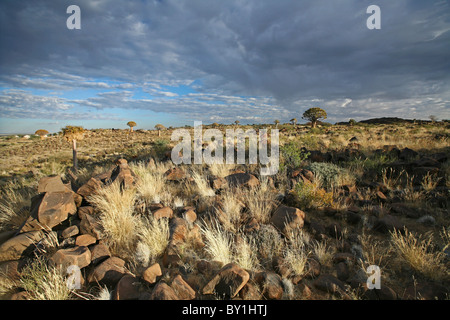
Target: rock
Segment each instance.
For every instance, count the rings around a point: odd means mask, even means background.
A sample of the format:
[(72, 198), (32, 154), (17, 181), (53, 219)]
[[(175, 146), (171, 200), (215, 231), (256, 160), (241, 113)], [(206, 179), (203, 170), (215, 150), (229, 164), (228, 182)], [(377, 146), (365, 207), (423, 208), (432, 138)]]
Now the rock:
[(245, 286), (241, 289), (239, 293), (239, 297), (243, 300), (260, 300), (262, 297), (261, 293), (258, 287), (250, 282), (247, 282)]
[(212, 177), (210, 180), (210, 185), (213, 190), (220, 190), (226, 188), (228, 185), (228, 183), (226, 179), (221, 177)]
[(284, 233), (290, 229), (301, 228), (304, 226), (305, 213), (298, 208), (281, 205), (275, 211), (270, 219), (270, 223), (283, 233)]
[(174, 290), (164, 282), (163, 281), (159, 281), (155, 287), (154, 287), (150, 297), (150, 300), (179, 300), (179, 298), (176, 294)]
[(165, 172), (166, 179), (169, 181), (178, 181), (182, 180), (186, 178), (186, 173), (181, 168), (175, 167), (176, 168), (169, 169), (169, 170)]
[(339, 252), (335, 254), (334, 255), (332, 259), (333, 263), (336, 264), (343, 262), (348, 263), (354, 263), (356, 260), (355, 256), (351, 253), (345, 252)]
[(317, 260), (310, 258), (307, 259), (307, 260), (305, 277), (308, 278), (313, 278), (313, 279), (319, 276), (321, 271), (321, 265)]
[(55, 192), (69, 192), (69, 190), (63, 183), (60, 176), (55, 176), (51, 177), (44, 177), (39, 180), (38, 187), (38, 193)]
[(80, 226), (80, 230), (82, 234), (88, 234), (94, 237), (98, 240), (102, 239), (103, 236), (102, 227), (99, 221), (95, 218), (87, 214), (86, 214), (82, 220), (81, 221)]
[(99, 243), (89, 248), (91, 252), (91, 260), (93, 265), (96, 265), (110, 257), (111, 257), (111, 254), (109, 249), (105, 244), (101, 243)]
[(50, 263), (56, 266), (60, 266), (65, 270), (72, 265), (77, 265), (80, 269), (88, 266), (91, 262), (91, 252), (87, 247), (83, 246), (74, 246), (76, 247), (65, 249), (61, 249), (56, 252), (50, 259)]
[(318, 277), (314, 282), (314, 286), (318, 289), (332, 294), (338, 293), (341, 293), (345, 291), (345, 284), (340, 280), (331, 275), (327, 274), (324, 274)]
[(404, 160), (406, 161), (410, 160), (414, 158), (418, 155), (418, 152), (417, 152), (413, 150), (408, 148), (404, 148), (399, 152), (398, 157), (400, 160)]
[(88, 181), (79, 188), (76, 193), (80, 195), (84, 198), (87, 199), (89, 196), (96, 195), (101, 188), (102, 188), (103, 184), (99, 179), (92, 177), (88, 180)]
[(125, 268), (125, 261), (117, 257), (110, 257), (101, 263), (93, 269), (88, 278), (88, 282), (91, 283), (98, 282), (109, 286), (113, 286), (117, 284), (117, 282), (128, 272)]
[(254, 175), (246, 173), (235, 173), (225, 177), (225, 179), (230, 187), (247, 187), (251, 188), (255, 187), (259, 185), (259, 181)]
[(220, 296), (224, 296), (232, 298), (235, 297), (248, 281), (250, 277), (249, 273), (237, 265), (238, 264), (230, 263), (226, 265), (203, 287), (202, 292), (204, 294), (212, 294), (216, 293)]
[(67, 192), (54, 192), (50, 193), (45, 193), (38, 207), (32, 208), (30, 215), (38, 220), (40, 225), (44, 228), (50, 229), (56, 226), (67, 219), (69, 215), (75, 214), (77, 210), (72, 194)]
[(169, 207), (163, 207), (153, 211), (152, 210), (154, 219), (159, 219), (164, 217), (165, 218), (169, 218), (169, 219), (173, 217), (173, 210)]
[(25, 256), (29, 253), (35, 248), (35, 244), (45, 237), (45, 233), (42, 231), (32, 231), (30, 232), (22, 233), (8, 240), (1, 245), (0, 246), (0, 262), (12, 260), (18, 260)]
[(154, 264), (146, 269), (143, 273), (142, 276), (145, 281), (151, 284), (157, 283), (158, 277), (162, 276), (162, 273), (160, 265), (157, 263)]
[(197, 215), (194, 209), (190, 208), (182, 213), (183, 218), (190, 224), (193, 224), (196, 220), (197, 219)]
[(121, 188), (128, 188), (132, 186), (135, 182), (136, 180), (136, 176), (135, 174), (128, 166), (127, 160), (123, 159), (118, 159), (116, 162), (116, 167), (112, 170), (110, 178), (111, 183), (116, 182), (120, 184)]
[(436, 225), (436, 220), (433, 216), (429, 215), (425, 215), (421, 217), (416, 221), (419, 223), (421, 223), (425, 225), (425, 226), (434, 227), (432, 226)]
[(402, 231), (404, 227), (404, 226), (395, 216), (389, 215), (385, 215), (385, 216), (377, 220), (374, 225), (373, 229), (381, 233), (387, 233), (391, 231), (398, 230)]
[(350, 277), (350, 274), (348, 266), (345, 262), (340, 262), (335, 267), (338, 280), (345, 281)]
[(79, 234), (79, 227), (77, 225), (73, 225), (65, 229), (61, 232), (61, 236), (65, 239), (72, 237)]
[(13, 237), (17, 235), (17, 231), (15, 230), (8, 230), (10, 231), (6, 231), (0, 232), (0, 245), (2, 244)]
[(424, 281), (425, 282), (420, 282), (414, 285), (414, 284), (406, 288), (405, 293), (403, 298), (407, 300), (436, 300), (434, 299), (442, 300), (446, 299), (449, 292), (448, 288), (440, 284), (428, 282)]
[(140, 296), (139, 285), (140, 287), (139, 281), (137, 278), (131, 275), (125, 275), (119, 280), (115, 289), (114, 296), (114, 300), (138, 300)]
[(163, 256), (162, 263), (163, 261), (163, 266), (167, 268), (173, 266), (177, 266), (181, 261), (181, 260), (176, 247), (177, 246), (170, 242), (166, 249)]
[(185, 242), (188, 236), (188, 231), (189, 229), (186, 220), (181, 218), (173, 218), (170, 222), (170, 232), (169, 241), (173, 244), (175, 245), (181, 242)]
[(272, 300), (280, 300), (283, 295), (283, 285), (281, 277), (277, 274), (273, 272), (268, 272), (264, 271), (259, 273), (255, 275), (255, 282), (258, 283), (259, 287), (262, 288), (262, 294), (265, 299)]
[(195, 292), (192, 288), (181, 276), (182, 275), (177, 275), (173, 280), (171, 284), (171, 287), (179, 298), (181, 300), (194, 300), (196, 295)]
[(75, 244), (78, 246), (84, 246), (88, 247), (88, 246), (96, 243), (97, 239), (94, 237), (88, 234), (82, 234), (84, 235), (79, 235), (76, 239)]
[(81, 206), (83, 207), (79, 207), (77, 211), (78, 216), (80, 219), (84, 219), (84, 218), (87, 214), (91, 216), (95, 215), (94, 214), (94, 207), (90, 206)]

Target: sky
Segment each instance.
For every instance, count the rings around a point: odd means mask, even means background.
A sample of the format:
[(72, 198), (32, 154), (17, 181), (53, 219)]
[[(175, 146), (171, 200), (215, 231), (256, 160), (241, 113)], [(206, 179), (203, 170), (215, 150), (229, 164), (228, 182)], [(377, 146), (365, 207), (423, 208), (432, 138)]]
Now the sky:
[[(243, 124), (273, 123), (276, 119), (284, 123), (295, 117), (302, 123), (302, 112), (311, 107), (321, 107), (328, 113), (327, 122), (358, 120), (380, 117), (398, 117), (410, 119), (427, 119), (432, 114), (441, 120), (450, 118), (450, 1), (446, 0), (338, 0), (86, 0), (1, 0), (0, 5), (0, 133), (32, 133), (38, 129), (56, 132), (66, 125), (80, 125), (86, 128), (126, 128), (127, 121), (135, 121), (138, 129), (153, 129), (157, 122), (167, 126), (193, 125), (194, 121), (228, 123), (238, 120)], [(366, 12), (370, 5), (380, 6), (381, 29), (369, 29), (366, 22), (372, 14)], [(66, 12), (70, 5), (80, 6), (80, 29), (68, 29), (66, 21), (72, 14)]]

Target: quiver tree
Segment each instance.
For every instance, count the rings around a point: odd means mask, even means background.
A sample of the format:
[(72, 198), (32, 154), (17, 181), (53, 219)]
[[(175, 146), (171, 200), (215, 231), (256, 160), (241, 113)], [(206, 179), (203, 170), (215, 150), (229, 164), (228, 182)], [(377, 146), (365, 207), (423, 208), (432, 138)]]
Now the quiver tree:
[(127, 124), (127, 126), (131, 127), (130, 128), (130, 132), (133, 132), (133, 127), (136, 127), (137, 126), (136, 122), (132, 121), (129, 121)]
[(166, 129), (164, 125), (160, 124), (156, 124), (158, 125), (155, 125), (155, 130), (156, 128), (158, 132), (158, 136), (160, 136), (160, 134), (161, 130), (162, 130)]
[(314, 128), (317, 126), (317, 123), (319, 119), (325, 119), (327, 118), (327, 114), (323, 109), (316, 107), (308, 109), (304, 112), (302, 118), (311, 122), (311, 127)]
[(276, 126), (276, 128), (278, 128), (278, 124), (281, 122), (279, 120), (275, 120), (274, 122)]
[(293, 123), (291, 124), (295, 126), (297, 122), (297, 119), (296, 118), (292, 118), (291, 120), (290, 118), (290, 122)]
[(79, 126), (67, 126), (63, 128), (62, 127), (62, 132), (63, 136), (67, 141), (72, 143), (73, 155), (73, 167), (75, 171), (75, 173), (78, 169), (77, 152), (77, 140), (82, 140), (84, 136), (85, 129)]
[(43, 140), (46, 135), (50, 133), (48, 131), (43, 129), (40, 129), (36, 131), (35, 134), (40, 136), (41, 140)]

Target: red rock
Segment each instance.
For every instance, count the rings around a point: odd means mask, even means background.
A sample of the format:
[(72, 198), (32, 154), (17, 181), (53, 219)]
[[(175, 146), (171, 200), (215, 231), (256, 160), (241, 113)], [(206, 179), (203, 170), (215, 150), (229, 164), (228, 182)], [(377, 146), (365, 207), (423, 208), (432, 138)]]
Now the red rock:
[(37, 218), (40, 224), (45, 228), (50, 229), (54, 227), (67, 219), (69, 215), (75, 214), (77, 210), (72, 194), (68, 192), (54, 192), (50, 193), (45, 193), (36, 211), (38, 212), (34, 211), (30, 214), (35, 218)]
[(250, 277), (249, 273), (237, 265), (233, 263), (229, 263), (222, 268), (216, 275), (216, 276), (205, 285), (202, 290), (202, 294), (212, 294), (216, 293), (220, 296), (226, 296), (231, 298), (235, 297), (248, 281)]
[(262, 290), (262, 294), (265, 299), (272, 300), (280, 300), (283, 295), (283, 286), (281, 277), (277, 274), (273, 272), (268, 272), (264, 271), (259, 273), (255, 275), (255, 281), (259, 286)]
[(39, 180), (38, 187), (38, 193), (55, 192), (68, 192), (69, 190), (63, 183), (60, 176), (55, 176), (51, 177), (44, 177)]
[(157, 263), (154, 264), (146, 269), (143, 273), (143, 279), (149, 283), (152, 284), (157, 282), (158, 277), (162, 276), (162, 273), (160, 265)]
[(173, 210), (169, 207), (162, 207), (164, 208), (160, 208), (154, 211), (153, 212), (153, 216), (155, 219), (159, 219), (164, 217), (165, 218), (172, 218), (173, 216)]
[(117, 282), (128, 272), (125, 268), (125, 261), (117, 257), (112, 257), (107, 259), (94, 268), (89, 275), (88, 280), (89, 283), (93, 283), (98, 282), (107, 285), (113, 286), (117, 284)]
[(36, 243), (42, 239), (45, 235), (43, 231), (33, 231), (29, 232), (23, 233), (11, 238), (3, 243), (0, 247), (0, 262), (5, 261), (14, 260), (18, 260), (21, 258), (34, 248)]
[(105, 244), (99, 243), (89, 248), (91, 252), (91, 256), (92, 264), (96, 265), (110, 257), (111, 257), (111, 254), (109, 249)]
[(88, 266), (91, 262), (91, 253), (87, 247), (81, 246), (74, 246), (76, 247), (65, 249), (61, 249), (56, 252), (50, 259), (50, 261), (53, 265), (60, 266), (65, 270), (72, 265), (77, 265), (80, 269)]
[(125, 275), (118, 281), (114, 294), (114, 300), (135, 300), (139, 299), (140, 295), (139, 286), (140, 286), (139, 281), (137, 278), (131, 275)]
[(181, 276), (182, 275), (177, 275), (173, 280), (171, 284), (171, 286), (174, 291), (181, 301), (182, 300), (194, 300), (196, 295), (195, 292), (192, 288)]
[(75, 244), (78, 246), (88, 246), (96, 243), (97, 239), (94, 237), (88, 234), (82, 234), (84, 235), (79, 235), (76, 239)]
[(273, 214), (270, 220), (270, 223), (283, 233), (290, 229), (298, 228), (302, 228), (304, 224), (305, 213), (298, 208), (281, 205), (276, 210)]
[(90, 196), (97, 194), (100, 189), (102, 188), (103, 184), (100, 180), (93, 177), (92, 177), (83, 185), (78, 189), (76, 193), (80, 195), (85, 199), (89, 197)]
[(176, 294), (174, 290), (165, 283), (166, 282), (159, 281), (157, 285), (154, 288), (150, 297), (151, 300), (179, 300), (179, 298)]
[(175, 167), (176, 168), (169, 169), (169, 170), (165, 172), (166, 179), (169, 181), (179, 181), (185, 178), (186, 178), (186, 173), (181, 168)]
[(252, 188), (258, 186), (260, 182), (259, 181), (254, 175), (246, 173), (235, 173), (225, 177), (225, 179), (230, 187), (248, 187)]

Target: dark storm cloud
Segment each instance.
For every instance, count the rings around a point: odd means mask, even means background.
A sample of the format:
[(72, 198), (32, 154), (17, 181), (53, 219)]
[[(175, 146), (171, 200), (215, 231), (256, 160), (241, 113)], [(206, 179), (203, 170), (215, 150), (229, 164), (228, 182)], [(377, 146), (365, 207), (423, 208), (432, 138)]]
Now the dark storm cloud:
[[(320, 104), (328, 107), (332, 118), (338, 120), (353, 114), (378, 115), (380, 110), (385, 110), (384, 116), (403, 112), (400, 116), (409, 117), (412, 109), (420, 118), (432, 111), (448, 117), (450, 90), (450, 9), (448, 1), (397, 0), (299, 1), (240, 0), (114, 1), (110, 0), (60, 1), (6, 1), (0, 2), (0, 57), (2, 72), (0, 82), (4, 87), (61, 90), (72, 87), (93, 87), (122, 90), (117, 101), (127, 101), (136, 108), (158, 110), (160, 101), (133, 100), (127, 90), (133, 85), (158, 94), (145, 83), (202, 80), (198, 90), (208, 100), (212, 93), (221, 95), (269, 97), (270, 103), (261, 102), (260, 107), (274, 106), (273, 117), (290, 116), (285, 113)], [(166, 110), (175, 113), (204, 112), (213, 117), (235, 118), (235, 107), (219, 111), (221, 104), (211, 108), (199, 102), (203, 98), (182, 97), (170, 101)], [(66, 8), (73, 3), (79, 5), (82, 13), (82, 30), (67, 30), (66, 25)], [(382, 30), (368, 30), (366, 8), (374, 3), (381, 7)], [(85, 105), (97, 106), (112, 102), (112, 96), (100, 95), (85, 101)], [(112, 83), (90, 81), (98, 78), (122, 81), (114, 89)], [(252, 109), (241, 113), (251, 119)], [(164, 91), (159, 96), (176, 96)], [(247, 99), (242, 105), (249, 107)]]

